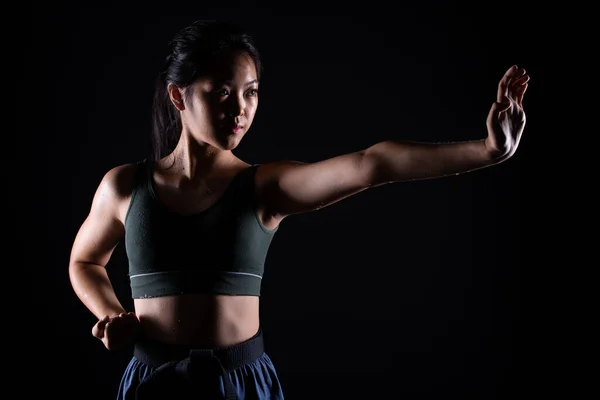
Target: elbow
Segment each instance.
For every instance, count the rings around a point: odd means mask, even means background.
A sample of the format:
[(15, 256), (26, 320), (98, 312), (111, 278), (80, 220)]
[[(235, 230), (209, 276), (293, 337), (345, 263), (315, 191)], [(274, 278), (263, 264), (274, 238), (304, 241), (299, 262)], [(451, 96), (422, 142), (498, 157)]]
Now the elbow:
[(73, 288), (77, 288), (78, 281), (82, 271), (82, 263), (78, 262), (74, 260), (71, 260), (69, 264), (68, 273), (69, 279), (71, 284)]
[(77, 290), (77, 287), (81, 285), (81, 282), (85, 274), (89, 274), (90, 268), (93, 264), (73, 258), (69, 261), (68, 273), (70, 282), (73, 288)]
[(394, 182), (386, 172), (383, 164), (381, 161), (382, 147), (385, 146), (385, 142), (381, 143), (378, 143), (366, 149), (361, 152), (361, 160), (360, 164), (362, 173), (365, 178), (367, 187), (375, 187)]

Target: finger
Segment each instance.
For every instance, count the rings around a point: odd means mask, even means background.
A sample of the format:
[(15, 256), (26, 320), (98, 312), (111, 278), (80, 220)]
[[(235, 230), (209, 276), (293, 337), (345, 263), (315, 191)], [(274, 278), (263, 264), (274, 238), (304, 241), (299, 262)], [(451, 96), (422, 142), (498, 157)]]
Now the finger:
[(515, 89), (517, 101), (519, 105), (522, 105), (522, 101), (524, 94), (527, 89), (529, 80), (531, 78), (527, 75), (520, 79)]
[(511, 80), (518, 68), (515, 64), (507, 70), (501, 79), (498, 85), (497, 96), (497, 102), (503, 103), (506, 96), (506, 92)]
[(132, 312), (129, 312), (124, 319), (129, 323), (131, 324), (135, 324), (139, 323), (139, 321), (136, 314)]
[(514, 80), (512, 84), (515, 85), (522, 85), (528, 82), (530, 78), (530, 76), (525, 74), (525, 75), (519, 77)]
[(529, 75), (523, 75), (513, 80), (506, 92), (505, 96), (513, 101), (519, 103), (519, 98), (521, 91), (523, 87), (529, 80)]
[(137, 320), (138, 318), (135, 312), (129, 312), (127, 315), (131, 317), (132, 317)]
[(110, 321), (110, 319), (108, 315), (106, 315), (93, 326), (92, 331), (93, 336), (100, 338), (104, 336), (105, 325)]
[(109, 322), (107, 322), (104, 328), (104, 337), (109, 337), (110, 333), (112, 332), (113, 322), (111, 321)]
[(106, 323), (104, 333), (102, 340), (106, 348), (110, 350), (112, 346), (110, 342), (110, 340), (113, 324), (112, 319), (110, 322)]
[(522, 106), (522, 102), (524, 97), (525, 91), (527, 90), (528, 84), (526, 83), (522, 85), (521, 85), (519, 89), (517, 91), (517, 104), (520, 106)]
[(515, 74), (516, 71), (518, 71), (518, 66), (516, 65), (512, 65), (511, 67), (507, 69), (504, 75), (506, 76), (504, 77), (509, 77)]
[(118, 315), (117, 317), (113, 318), (107, 323), (106, 322), (105, 331), (105, 336), (107, 336), (112, 333), (114, 333), (113, 331), (117, 330), (127, 324), (127, 320), (119, 317)]
[(98, 321), (97, 325), (99, 329), (104, 329), (105, 325), (110, 321), (110, 317), (107, 315), (105, 315), (102, 319)]
[(95, 324), (92, 328), (91, 332), (94, 337), (99, 338), (101, 339), (104, 335), (104, 330), (99, 328), (98, 324)]
[(120, 348), (123, 340), (123, 330), (127, 325), (127, 320), (120, 318), (114, 318), (106, 325), (105, 332), (105, 346), (107, 349), (112, 350)]
[(521, 78), (526, 72), (524, 68), (519, 69), (517, 65), (513, 65), (506, 71), (504, 75), (500, 81), (498, 86), (497, 97), (497, 102), (503, 103), (508, 95), (508, 91), (516, 80)]

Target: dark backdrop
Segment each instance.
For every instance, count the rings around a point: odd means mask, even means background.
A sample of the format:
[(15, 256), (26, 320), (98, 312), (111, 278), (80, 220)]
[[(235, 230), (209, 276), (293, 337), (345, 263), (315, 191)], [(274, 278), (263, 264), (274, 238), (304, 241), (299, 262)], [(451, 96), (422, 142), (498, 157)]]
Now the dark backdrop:
[[(367, 2), (363, 4), (315, 2), (277, 3), (273, 6), (226, 2), (151, 2), (57, 3), (36, 5), (23, 12), (23, 82), (31, 85), (22, 95), (29, 103), (20, 120), (28, 130), (18, 144), (27, 150), (27, 179), (19, 179), (17, 203), (30, 211), (21, 215), (18, 230), (26, 274), (33, 282), (31, 301), (35, 314), (17, 311), (23, 328), (16, 331), (27, 351), (22, 368), (37, 370), (38, 381), (20, 388), (66, 399), (113, 399), (131, 350), (109, 351), (90, 333), (96, 318), (76, 298), (68, 278), (68, 263), (72, 240), (89, 209), (94, 192), (104, 173), (114, 166), (142, 159), (147, 153), (153, 81), (166, 54), (168, 41), (181, 26), (200, 18), (230, 19), (246, 26), (254, 34), (264, 61), (260, 103), (254, 124), (235, 154), (251, 164), (287, 158), (310, 162), (365, 148), (382, 140), (457, 141), (483, 138), (486, 134), (485, 119), (496, 94), (498, 80), (512, 63), (526, 68), (532, 78), (524, 103), (529, 120), (516, 156), (495, 167), (441, 179), (399, 183), (374, 188), (316, 212), (290, 217), (283, 222), (268, 253), (260, 313), (268, 351), (276, 366), (287, 399), (498, 399), (537, 398), (547, 381), (537, 375), (549, 359), (539, 358), (534, 319), (525, 316), (524, 306), (532, 291), (524, 286), (531, 271), (527, 253), (536, 182), (533, 161), (541, 126), (545, 76), (543, 59), (549, 40), (544, 10), (518, 3), (477, 6), (445, 2), (406, 3)], [(119, 245), (107, 268), (123, 304), (131, 310), (123, 245)]]

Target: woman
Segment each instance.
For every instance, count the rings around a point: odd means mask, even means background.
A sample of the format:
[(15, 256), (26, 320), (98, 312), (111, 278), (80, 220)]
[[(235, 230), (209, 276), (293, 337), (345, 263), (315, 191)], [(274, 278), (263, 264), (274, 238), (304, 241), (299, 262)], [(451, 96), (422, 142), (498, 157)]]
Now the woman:
[[(257, 109), (261, 68), (260, 57), (251, 37), (224, 22), (198, 21), (182, 29), (173, 40), (164, 71), (158, 77), (154, 102), (154, 155), (138, 162), (115, 167), (106, 173), (98, 187), (89, 213), (74, 239), (69, 266), (70, 279), (77, 296), (98, 319), (91, 332), (110, 350), (134, 345), (134, 353), (120, 383), (118, 399), (182, 398), (192, 393), (227, 399), (283, 399), (283, 392), (274, 365), (265, 352), (259, 316), (260, 289), (267, 251), (279, 225), (287, 216), (317, 210), (372, 187), (399, 181), (443, 177), (495, 165), (511, 157), (517, 148), (526, 122), (522, 102), (530, 77), (522, 69), (512, 65), (499, 82), (498, 91), (487, 118), (487, 136), (482, 140), (437, 144), (390, 141), (379, 142), (363, 150), (312, 163), (284, 161), (250, 165), (231, 153), (249, 130)], [(135, 311), (126, 311), (117, 298), (105, 269), (115, 246), (124, 239)]]

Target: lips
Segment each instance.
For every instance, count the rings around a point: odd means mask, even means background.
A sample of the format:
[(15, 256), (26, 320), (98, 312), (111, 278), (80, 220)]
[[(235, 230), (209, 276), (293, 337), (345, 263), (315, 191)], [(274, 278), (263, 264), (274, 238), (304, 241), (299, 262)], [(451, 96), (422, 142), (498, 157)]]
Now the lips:
[(231, 124), (226, 124), (225, 127), (227, 130), (234, 133), (238, 133), (243, 131), (243, 125), (238, 124), (234, 123), (229, 123)]
[(222, 121), (221, 125), (221, 129), (231, 133), (238, 133), (243, 132), (244, 126), (232, 120), (228, 121)]

